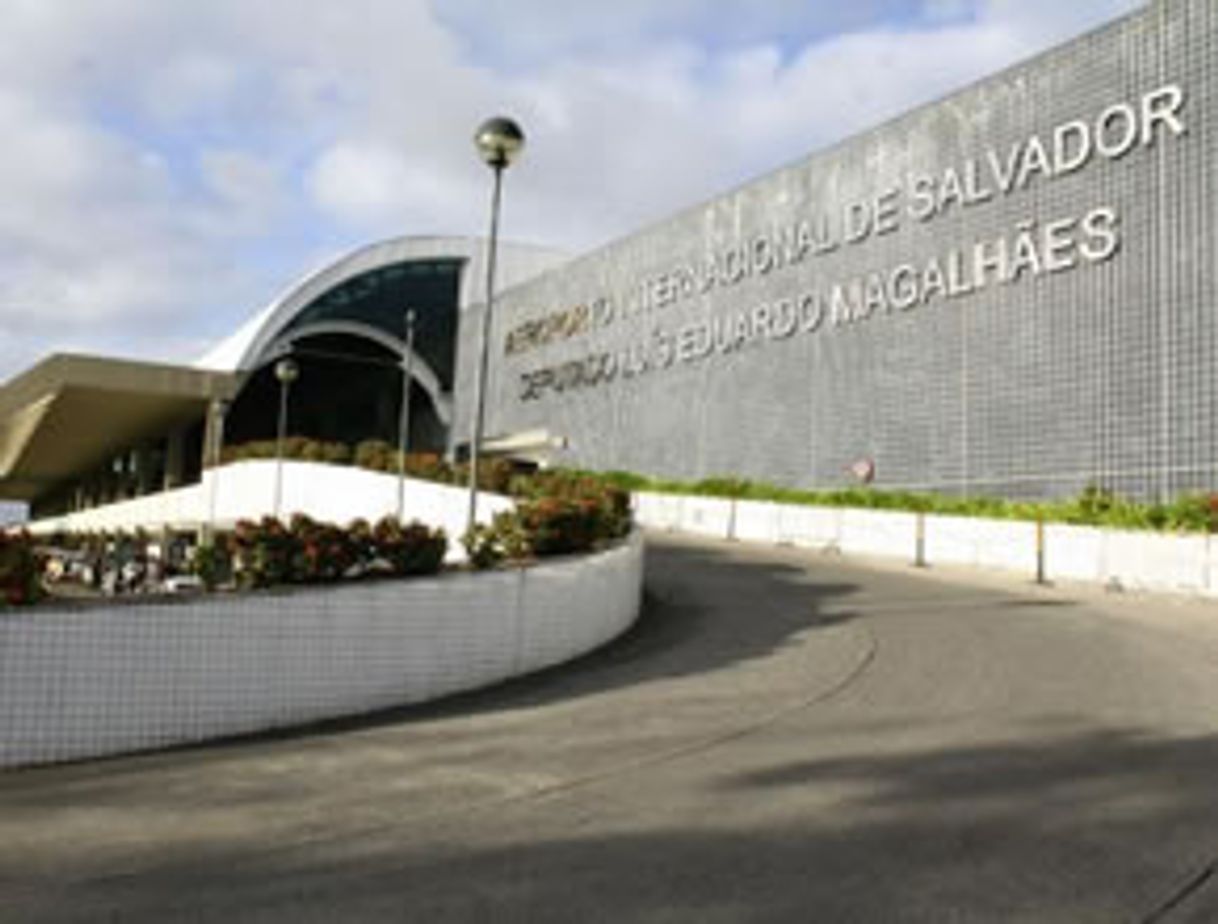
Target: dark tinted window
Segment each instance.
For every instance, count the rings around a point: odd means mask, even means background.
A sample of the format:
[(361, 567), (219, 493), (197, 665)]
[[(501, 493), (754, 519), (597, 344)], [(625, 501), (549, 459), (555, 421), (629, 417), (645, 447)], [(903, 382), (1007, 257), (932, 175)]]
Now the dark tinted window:
[(406, 310), (412, 308), (416, 311), (415, 350), (435, 371), (446, 391), (452, 389), (461, 260), (442, 260), (411, 261), (380, 268), (357, 276), (330, 290), (304, 308), (284, 330), (293, 330), (321, 321), (343, 320), (366, 324), (399, 338), (404, 337), (404, 318)]

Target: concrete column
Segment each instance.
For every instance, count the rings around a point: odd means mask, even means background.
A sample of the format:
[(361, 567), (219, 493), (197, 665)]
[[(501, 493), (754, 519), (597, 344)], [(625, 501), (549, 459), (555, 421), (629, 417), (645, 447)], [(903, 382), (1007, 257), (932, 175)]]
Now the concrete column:
[(202, 469), (205, 470), (212, 466), (219, 464), (224, 442), (224, 432), (226, 416), (229, 408), (229, 402), (219, 399), (214, 399), (209, 403), (205, 423), (203, 447)]
[(147, 445), (141, 445), (136, 451), (136, 496), (145, 496), (158, 490), (159, 486), (154, 484), (152, 480), (153, 474), (153, 464), (151, 448)]
[(168, 437), (165, 470), (164, 489), (169, 490), (180, 486), (184, 483), (186, 427), (180, 427), (170, 432)]

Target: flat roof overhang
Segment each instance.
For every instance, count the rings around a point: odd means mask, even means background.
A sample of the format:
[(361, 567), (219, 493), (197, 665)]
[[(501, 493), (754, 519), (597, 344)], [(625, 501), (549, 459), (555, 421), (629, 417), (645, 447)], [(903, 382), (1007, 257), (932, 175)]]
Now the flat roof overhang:
[(202, 417), (213, 400), (232, 400), (242, 380), (238, 373), (81, 355), (55, 354), (0, 386), (0, 499), (35, 501), (58, 485), (89, 472), (123, 449)]

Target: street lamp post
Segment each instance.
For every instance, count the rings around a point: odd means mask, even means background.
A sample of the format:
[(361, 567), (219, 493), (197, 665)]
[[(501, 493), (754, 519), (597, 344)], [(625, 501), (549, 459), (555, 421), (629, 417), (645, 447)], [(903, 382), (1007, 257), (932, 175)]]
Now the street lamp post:
[(402, 387), (398, 442), (398, 482), (397, 515), (399, 523), (404, 520), (406, 458), (409, 437), (410, 417), (410, 397), (413, 373), (414, 338), (416, 313), (412, 308), (405, 312), (405, 352), (402, 362)]
[(494, 177), (487, 258), (486, 299), (480, 330), (479, 358), (476, 370), (475, 389), (475, 403), (469, 452), (469, 491), (467, 533), (472, 532), (476, 521), (479, 452), (483, 434), (491, 316), (493, 307), (497, 243), (503, 172), (522, 151), (525, 141), (524, 133), (514, 120), (504, 117), (495, 117), (485, 121), (478, 129), (474, 139), (476, 148), (485, 163), (493, 169)]
[(280, 395), (276, 449), (276, 466), (273, 513), (277, 520), (281, 516), (283, 481), (283, 465), (288, 405), (288, 396), (291, 385), (299, 378), (299, 367), (296, 362), (289, 358), (278, 360), (274, 368), (274, 374), (280, 385)]
[(224, 442), (224, 429), (230, 402), (216, 398), (210, 405), (211, 423), (209, 430), (211, 437), (211, 445), (209, 449), (209, 500), (207, 528), (204, 532), (206, 540), (210, 542), (214, 534), (217, 509), (217, 499), (219, 472), (222, 461)]

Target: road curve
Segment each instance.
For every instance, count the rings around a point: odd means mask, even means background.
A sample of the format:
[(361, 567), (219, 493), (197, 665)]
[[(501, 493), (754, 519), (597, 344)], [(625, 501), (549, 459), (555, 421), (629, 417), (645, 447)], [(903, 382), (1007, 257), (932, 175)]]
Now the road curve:
[(638, 628), (617, 644), (576, 664), (474, 696), (294, 733), (132, 758), (0, 775), (0, 921), (831, 921), (1201, 922), (1218, 920), (1218, 604), (1035, 587), (1013, 580), (864, 565), (825, 555), (652, 536), (649, 551), (647, 608)]

